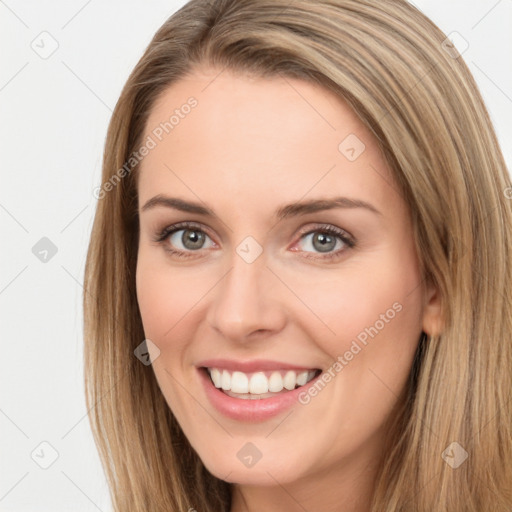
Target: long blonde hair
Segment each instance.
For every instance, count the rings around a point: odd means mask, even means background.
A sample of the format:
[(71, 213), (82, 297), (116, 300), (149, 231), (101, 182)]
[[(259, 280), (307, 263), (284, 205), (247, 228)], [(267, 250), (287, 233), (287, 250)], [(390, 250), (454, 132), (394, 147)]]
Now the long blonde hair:
[(150, 366), (143, 365), (133, 352), (145, 340), (134, 287), (138, 242), (137, 167), (118, 173), (141, 143), (147, 117), (158, 96), (170, 85), (203, 64), (269, 77), (279, 75), (313, 81), (341, 95), (375, 136), (411, 210), (416, 247), (426, 279), (439, 287), (445, 323), (441, 335), (420, 342), (405, 405), (396, 417), (375, 489), (374, 512), (512, 511), (512, 265), (512, 220), (510, 180), (489, 115), (469, 69), (438, 27), (404, 0), (192, 0), (167, 20), (154, 37), (128, 79), (114, 111), (107, 134), (103, 164), (102, 186), (94, 221), (85, 270), (84, 315), (86, 398), (91, 425), (109, 486), (115, 512), (186, 511), (229, 512), (231, 485), (212, 476), (192, 449), (164, 399)]

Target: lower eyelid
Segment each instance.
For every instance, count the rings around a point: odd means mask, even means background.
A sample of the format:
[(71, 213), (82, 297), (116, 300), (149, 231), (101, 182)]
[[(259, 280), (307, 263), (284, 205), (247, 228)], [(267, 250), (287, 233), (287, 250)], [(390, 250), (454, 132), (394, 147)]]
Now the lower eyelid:
[(298, 252), (303, 253), (302, 257), (309, 259), (317, 260), (329, 260), (337, 258), (341, 258), (347, 251), (354, 246), (348, 241), (343, 240), (338, 234), (334, 236), (341, 241), (342, 247), (324, 253), (320, 252), (301, 250), (298, 248), (296, 248), (297, 244), (292, 249), (293, 252)]
[[(294, 247), (307, 236), (320, 232), (328, 234), (340, 240), (345, 247), (325, 253), (310, 251), (295, 250), (298, 252), (304, 252), (306, 258), (320, 260), (326, 260), (335, 258), (354, 246), (355, 243), (348, 234), (343, 233), (339, 233), (335, 230), (320, 226), (298, 234), (299, 238)], [(178, 232), (187, 230), (198, 231), (204, 234), (211, 242), (214, 247), (219, 246), (204, 228), (191, 224), (189, 225), (178, 225), (174, 227), (171, 226), (157, 237), (156, 241), (166, 245), (164, 249), (168, 252), (178, 257), (193, 257), (195, 253), (199, 253), (212, 248), (201, 248), (196, 250), (178, 249), (171, 246), (167, 247), (166, 241), (172, 236)]]

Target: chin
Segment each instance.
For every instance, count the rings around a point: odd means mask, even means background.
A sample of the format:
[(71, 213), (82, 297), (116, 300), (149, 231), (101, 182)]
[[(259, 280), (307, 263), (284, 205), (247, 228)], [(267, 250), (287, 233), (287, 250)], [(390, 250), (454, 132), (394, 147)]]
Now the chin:
[[(255, 446), (244, 440), (240, 443), (233, 443), (233, 448), (221, 450), (217, 452), (205, 454), (198, 453), (207, 470), (217, 478), (230, 483), (261, 486), (284, 484), (300, 479), (306, 468), (299, 467), (300, 459), (296, 461), (286, 453), (278, 453), (270, 447), (266, 448), (271, 454), (266, 456), (263, 454), (258, 458)], [(219, 456), (220, 451), (224, 454)]]

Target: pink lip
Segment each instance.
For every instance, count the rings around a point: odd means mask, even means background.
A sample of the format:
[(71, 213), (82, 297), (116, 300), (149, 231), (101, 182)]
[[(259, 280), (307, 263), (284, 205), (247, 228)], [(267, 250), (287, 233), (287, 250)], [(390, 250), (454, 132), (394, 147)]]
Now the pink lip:
[(196, 366), (199, 367), (218, 368), (233, 371), (241, 371), (245, 373), (249, 373), (259, 371), (267, 371), (284, 369), (285, 370), (294, 370), (301, 371), (315, 369), (312, 367), (305, 367), (277, 361), (263, 360), (240, 361), (225, 359), (210, 359), (199, 362)]
[[(264, 421), (277, 415), (297, 403), (299, 394), (313, 384), (321, 375), (321, 373), (305, 385), (273, 397), (253, 400), (234, 398), (227, 395), (221, 390), (215, 387), (206, 369), (204, 368), (198, 368), (198, 372), (208, 398), (217, 411), (226, 416), (237, 421), (256, 422)], [(263, 369), (259, 365), (257, 369)], [(277, 367), (269, 368), (271, 369), (277, 369)], [(219, 366), (212, 365), (214, 368)]]

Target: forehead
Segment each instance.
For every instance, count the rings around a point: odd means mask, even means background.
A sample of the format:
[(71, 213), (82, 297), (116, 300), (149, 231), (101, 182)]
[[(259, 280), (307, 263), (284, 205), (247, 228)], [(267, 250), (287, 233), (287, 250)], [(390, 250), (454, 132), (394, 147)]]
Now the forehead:
[[(358, 132), (360, 137), (369, 139), (371, 135), (352, 109), (336, 94), (318, 84), (281, 75), (269, 78), (256, 77), (228, 70), (219, 70), (211, 68), (200, 68), (171, 85), (160, 94), (151, 111), (146, 126), (146, 133), (150, 133), (155, 127), (170, 120), (174, 113), (176, 118), (171, 121), (173, 127), (169, 134), (178, 137), (183, 128), (178, 130), (178, 124), (195, 124), (194, 129), (198, 128), (193, 117), (209, 118), (210, 123), (204, 130), (216, 131), (219, 136), (225, 134), (242, 137), (248, 134), (264, 136), (269, 135), (281, 128), (286, 128), (288, 135), (317, 132), (318, 136), (327, 137), (330, 132)], [(188, 110), (187, 103), (196, 100), (197, 105)], [(191, 117), (192, 121), (181, 123), (186, 117)]]
[(139, 196), (147, 198), (151, 194), (177, 190), (187, 197), (191, 197), (191, 191), (200, 198), (221, 192), (234, 196), (265, 195), (266, 199), (279, 196), (280, 201), (297, 199), (312, 191), (324, 194), (333, 191), (361, 196), (382, 202), (394, 191), (385, 189), (392, 180), (375, 138), (348, 105), (331, 91), (317, 84), (282, 76), (273, 78), (252, 77), (225, 70), (201, 69), (168, 87), (155, 102), (148, 118), (143, 140), (152, 140), (154, 146), (140, 164)]

